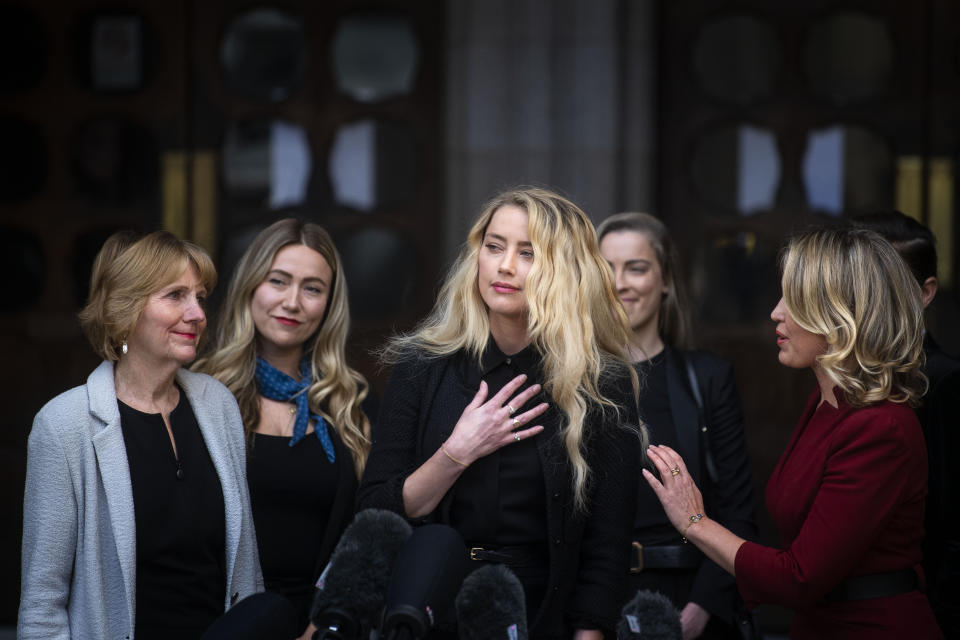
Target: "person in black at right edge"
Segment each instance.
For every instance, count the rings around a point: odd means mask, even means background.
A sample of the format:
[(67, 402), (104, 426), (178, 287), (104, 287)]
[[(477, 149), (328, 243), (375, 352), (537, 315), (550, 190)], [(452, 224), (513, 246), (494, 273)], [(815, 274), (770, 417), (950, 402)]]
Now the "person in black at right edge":
[[(664, 444), (683, 452), (698, 482), (703, 482), (710, 509), (724, 525), (746, 539), (755, 538), (753, 495), (740, 403), (730, 362), (708, 352), (685, 350), (689, 322), (678, 257), (668, 230), (655, 216), (641, 213), (620, 213), (605, 220), (598, 228), (601, 253), (613, 268), (618, 296), (623, 304), (635, 336), (631, 356), (644, 382), (640, 395), (641, 416), (650, 430), (651, 443)], [(653, 491), (640, 479), (630, 572), (631, 591), (646, 589), (664, 593), (679, 610), (684, 640), (699, 638), (758, 638), (753, 620), (739, 600), (732, 577), (692, 545), (686, 545), (670, 523)]]
[[(960, 519), (957, 514), (960, 497), (960, 460), (950, 458), (960, 451), (960, 361), (943, 352), (929, 331), (925, 331), (923, 344), (926, 361), (923, 371), (929, 380), (929, 387), (917, 412), (927, 443), (929, 471), (929, 492), (927, 498), (924, 523), (926, 535), (923, 547), (923, 561), (928, 599), (945, 637), (960, 638)], [(891, 211), (855, 217), (853, 221), (856, 226), (877, 232), (892, 244), (910, 269), (920, 286), (924, 308), (929, 307), (938, 290), (937, 255), (934, 235), (925, 225), (898, 211)]]

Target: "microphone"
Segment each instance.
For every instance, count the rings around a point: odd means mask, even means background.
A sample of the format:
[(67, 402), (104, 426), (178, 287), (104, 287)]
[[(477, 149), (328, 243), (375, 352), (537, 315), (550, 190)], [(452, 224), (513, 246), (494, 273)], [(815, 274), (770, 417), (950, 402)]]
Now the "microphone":
[(385, 640), (410, 640), (424, 638), (434, 626), (451, 627), (455, 624), (454, 599), (468, 569), (469, 559), (463, 539), (457, 531), (447, 525), (429, 524), (416, 528), (397, 557), (387, 593), (386, 604), (379, 637)]
[(682, 632), (678, 613), (670, 600), (665, 596), (659, 593), (641, 589), (623, 608), (617, 628), (617, 637), (622, 640), (628, 639), (643, 640), (682, 640)]
[(502, 565), (486, 565), (474, 571), (466, 577), (456, 598), (458, 637), (462, 640), (527, 640), (528, 636), (524, 591), (518, 578), (510, 569)]
[(382, 610), (392, 567), (399, 552), (411, 535), (411, 526), (401, 517), (391, 511), (368, 509), (358, 513), (350, 525), (346, 528), (318, 582), (318, 588), (311, 614), (311, 620), (318, 630), (314, 633), (313, 640), (355, 640), (361, 637), (361, 633), (375, 624)]

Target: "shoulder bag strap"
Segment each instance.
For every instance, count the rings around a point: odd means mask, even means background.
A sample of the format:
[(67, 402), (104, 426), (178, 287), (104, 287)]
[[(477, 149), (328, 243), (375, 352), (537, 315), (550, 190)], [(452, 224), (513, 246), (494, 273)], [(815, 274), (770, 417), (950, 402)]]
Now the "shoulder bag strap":
[(684, 364), (690, 385), (690, 389), (697, 406), (699, 427), (699, 433), (705, 468), (711, 482), (716, 485), (719, 479), (709, 440), (709, 428), (706, 422), (704, 406), (697, 375), (691, 360), (683, 354), (678, 352), (680, 357)]

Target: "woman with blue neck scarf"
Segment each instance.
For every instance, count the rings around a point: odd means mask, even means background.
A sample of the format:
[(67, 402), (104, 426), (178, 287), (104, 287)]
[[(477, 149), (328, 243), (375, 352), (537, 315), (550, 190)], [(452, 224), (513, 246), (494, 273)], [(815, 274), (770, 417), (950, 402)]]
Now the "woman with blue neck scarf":
[(284, 594), (298, 608), (301, 637), (309, 638), (314, 630), (308, 624), (315, 584), (343, 530), (352, 517), (357, 483), (369, 450), (370, 421), (362, 408), (369, 389), (363, 376), (346, 364), (345, 347), (349, 324), (346, 284), (338, 254), (328, 233), (318, 225), (284, 218), (262, 231), (243, 255), (231, 279), (212, 353), (198, 361), (195, 368), (220, 380), (234, 393), (240, 407), (247, 438), (247, 468), (253, 513), (266, 589)]

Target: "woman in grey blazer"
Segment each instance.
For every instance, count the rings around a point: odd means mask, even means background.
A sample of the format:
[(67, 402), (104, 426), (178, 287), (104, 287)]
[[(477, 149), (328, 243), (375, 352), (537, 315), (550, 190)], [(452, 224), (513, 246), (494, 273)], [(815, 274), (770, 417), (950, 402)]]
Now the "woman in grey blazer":
[(93, 347), (105, 359), (84, 384), (53, 399), (37, 415), (29, 438), (24, 517), (21, 598), (17, 638), (196, 638), (233, 603), (263, 589), (246, 484), (243, 427), (233, 395), (215, 379), (182, 369), (193, 360), (206, 322), (202, 301), (217, 279), (210, 258), (199, 248), (162, 231), (139, 238), (129, 233), (117, 233), (106, 242), (94, 265), (89, 303), (81, 313), (81, 324)]

